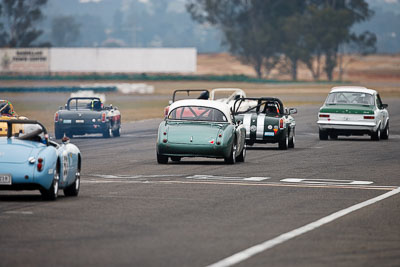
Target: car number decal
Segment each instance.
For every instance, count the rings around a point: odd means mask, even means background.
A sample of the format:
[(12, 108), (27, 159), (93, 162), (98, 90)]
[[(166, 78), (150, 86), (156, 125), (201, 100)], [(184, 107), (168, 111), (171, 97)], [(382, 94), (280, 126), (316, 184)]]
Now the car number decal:
[(69, 153), (65, 152), (63, 154), (63, 181), (65, 181), (67, 179), (69, 166), (69, 161), (68, 154)]

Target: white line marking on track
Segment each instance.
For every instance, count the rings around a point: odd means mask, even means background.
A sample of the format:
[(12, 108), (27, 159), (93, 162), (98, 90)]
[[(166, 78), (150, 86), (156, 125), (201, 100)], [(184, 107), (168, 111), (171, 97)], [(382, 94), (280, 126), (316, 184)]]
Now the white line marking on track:
[(366, 185), (373, 184), (373, 182), (371, 181), (364, 181), (350, 180), (346, 180), (326, 179), (317, 179), (297, 178), (286, 178), (279, 181), (282, 181), (280, 182), (297, 183), (317, 184), (334, 184), (339, 185), (337, 184), (344, 185)]
[(8, 214), (14, 214), (27, 215), (31, 215), (34, 213), (31, 211), (7, 211), (3, 213)]
[(261, 181), (266, 180), (272, 178), (270, 177), (248, 177), (250, 178), (245, 178), (242, 180), (249, 181)]
[(313, 230), (353, 212), (370, 205), (400, 193), (400, 187), (376, 197), (344, 209), (322, 218), (314, 222), (308, 224), (301, 227), (288, 232), (259, 244), (239, 252), (233, 255), (228, 257), (208, 266), (209, 267), (226, 267), (234, 265), (239, 263), (255, 255), (265, 251), (289, 240)]
[(192, 176), (187, 176), (186, 179), (205, 180), (225, 180), (244, 181), (242, 180), (249, 181), (261, 181), (266, 180), (271, 178), (269, 177), (227, 177), (223, 176), (205, 175), (190, 175)]

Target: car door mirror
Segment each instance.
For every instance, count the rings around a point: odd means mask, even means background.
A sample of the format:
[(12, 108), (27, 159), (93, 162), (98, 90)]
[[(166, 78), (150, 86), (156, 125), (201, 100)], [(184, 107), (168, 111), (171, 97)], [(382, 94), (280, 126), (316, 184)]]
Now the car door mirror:
[(289, 114), (297, 114), (297, 109), (295, 108), (289, 108)]
[(388, 104), (382, 104), (382, 108), (384, 109), (388, 108)]

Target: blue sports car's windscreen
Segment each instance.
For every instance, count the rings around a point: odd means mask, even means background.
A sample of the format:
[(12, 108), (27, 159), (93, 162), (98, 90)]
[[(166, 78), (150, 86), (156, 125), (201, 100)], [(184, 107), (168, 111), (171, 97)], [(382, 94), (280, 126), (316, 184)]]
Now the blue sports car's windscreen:
[(183, 106), (175, 109), (171, 111), (168, 117), (170, 119), (177, 120), (200, 121), (226, 122), (228, 121), (225, 115), (219, 110), (212, 108), (208, 107), (190, 106)]
[(374, 105), (374, 99), (372, 95), (370, 94), (358, 92), (335, 92), (329, 94), (326, 101), (326, 104), (349, 104), (368, 105)]

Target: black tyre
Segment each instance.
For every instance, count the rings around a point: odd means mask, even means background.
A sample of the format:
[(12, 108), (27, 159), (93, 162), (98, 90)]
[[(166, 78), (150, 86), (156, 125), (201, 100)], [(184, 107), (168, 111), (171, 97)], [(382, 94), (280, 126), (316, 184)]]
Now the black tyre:
[(326, 131), (319, 129), (319, 139), (322, 140), (328, 140), (328, 133)]
[(283, 137), (279, 140), (278, 146), (280, 150), (287, 150), (289, 145), (289, 138), (287, 133), (285, 133)]
[(157, 153), (157, 162), (160, 164), (167, 164), (168, 162), (168, 156), (161, 155)]
[(69, 186), (63, 190), (65, 196), (78, 196), (79, 191), (80, 187), (80, 172), (79, 168), (76, 172), (75, 176), (75, 180), (74, 183)]
[(372, 132), (371, 136), (371, 140), (375, 141), (379, 141), (381, 137), (381, 131), (378, 127), (377, 131), (373, 132)]
[(174, 157), (171, 157), (171, 159), (173, 162), (177, 162), (181, 161), (181, 157), (176, 156), (172, 156)]
[(49, 189), (48, 190), (44, 189), (41, 189), (40, 191), (44, 200), (56, 200), (58, 196), (58, 192), (59, 186), (58, 188), (59, 176), (59, 169), (57, 168), (55, 173), (54, 174), (53, 180), (51, 185)]
[(55, 137), (56, 139), (60, 139), (63, 138), (64, 134), (59, 128), (55, 126)]
[(238, 162), (245, 162), (246, 152), (247, 154), (246, 148), (247, 150), (247, 146), (245, 143), (243, 149), (241, 152), (237, 157), (236, 160)]
[(120, 127), (116, 128), (118, 129), (112, 131), (112, 135), (115, 137), (120, 137)]
[(295, 129), (293, 129), (293, 133), (291, 138), (289, 138), (289, 140), (288, 147), (290, 148), (294, 148), (295, 146)]
[(385, 140), (389, 139), (389, 121), (388, 121), (385, 128), (381, 133), (381, 139)]
[(111, 129), (107, 128), (107, 129), (103, 131), (103, 138), (110, 138), (111, 134)]
[[(237, 148), (235, 144), (233, 144), (232, 147), (231, 152), (229, 156), (230, 157), (224, 158), (225, 163), (230, 164), (235, 164), (236, 160), (236, 152)], [(236, 142), (235, 140), (234, 142)]]

